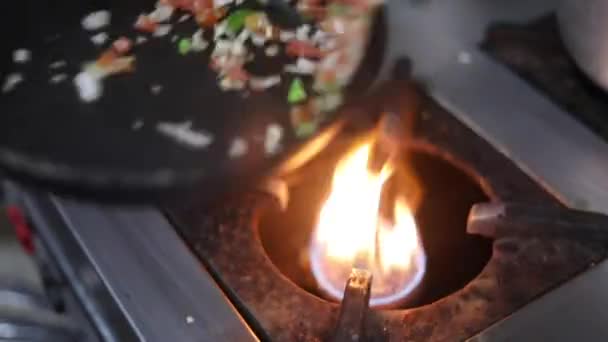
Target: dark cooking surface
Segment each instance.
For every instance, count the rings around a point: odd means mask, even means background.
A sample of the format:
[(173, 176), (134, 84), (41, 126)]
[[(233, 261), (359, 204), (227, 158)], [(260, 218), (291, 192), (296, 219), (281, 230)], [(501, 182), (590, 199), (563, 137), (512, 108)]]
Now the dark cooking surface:
[[(241, 92), (222, 92), (217, 85), (216, 74), (208, 68), (206, 57), (212, 49), (183, 56), (178, 54), (176, 44), (171, 42), (172, 36), (189, 37), (196, 30), (193, 22), (178, 24), (173, 20), (174, 30), (163, 38), (150, 37), (149, 41), (134, 48), (136, 72), (112, 76), (104, 81), (104, 94), (97, 103), (81, 103), (72, 82), (83, 62), (95, 59), (103, 50), (90, 42), (91, 33), (80, 28), (81, 18), (95, 8), (109, 9), (112, 13), (112, 25), (101, 30), (110, 33), (110, 41), (124, 34), (133, 39), (136, 35), (131, 28), (138, 14), (152, 9), (155, 0), (121, 1), (110, 0), (49, 2), (33, 1), (2, 3), (2, 35), (4, 40), (0, 66), (0, 80), (11, 71), (23, 72), (25, 80), (14, 92), (0, 96), (0, 163), (14, 173), (27, 175), (39, 180), (62, 184), (91, 187), (95, 190), (114, 189), (165, 189), (173, 187), (185, 187), (202, 182), (207, 193), (212, 193), (234, 183), (243, 184), (268, 172), (302, 143), (292, 132), (286, 98), (290, 77), (284, 77), (281, 86), (266, 92), (245, 97)], [(192, 120), (194, 129), (210, 133), (215, 141), (207, 149), (198, 149), (183, 145), (159, 133), (156, 128), (158, 122), (179, 123)], [(274, 157), (264, 153), (264, 139), (267, 127), (271, 122), (283, 126), (282, 152)], [(58, 60), (66, 60), (68, 80), (56, 85), (49, 85), (49, 77), (60, 72), (48, 70), (49, 64)], [(249, 146), (248, 155), (237, 159), (227, 158), (230, 145), (237, 136), (246, 139)], [(14, 65), (10, 60), (11, 50), (23, 47), (33, 50), (32, 62), (24, 65)], [(255, 66), (267, 74), (275, 74), (277, 66), (285, 63), (285, 56), (278, 56), (276, 60)], [(163, 91), (157, 96), (151, 94), (150, 87), (155, 84), (162, 85)], [(139, 130), (132, 130), (133, 123), (139, 120), (145, 125)], [(328, 116), (326, 126), (334, 120), (336, 116)]]
[(589, 128), (608, 140), (608, 95), (601, 89), (593, 84), (576, 65), (563, 45), (558, 29), (556, 18), (552, 15), (539, 19), (527, 25), (497, 24), (489, 29), (482, 47), (487, 52), (542, 92), (555, 103), (570, 113)]

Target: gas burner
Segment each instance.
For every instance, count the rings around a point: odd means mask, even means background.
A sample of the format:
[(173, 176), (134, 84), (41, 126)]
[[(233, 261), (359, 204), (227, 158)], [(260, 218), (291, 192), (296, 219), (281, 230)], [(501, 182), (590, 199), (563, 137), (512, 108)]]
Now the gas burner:
[[(605, 249), (591, 242), (557, 237), (550, 239), (520, 236), (500, 236), (492, 241), (466, 233), (467, 216), (472, 205), (479, 202), (521, 200), (533, 203), (557, 203), (501, 155), (491, 151), (487, 145), (428, 98), (416, 119), (412, 143), (404, 149), (423, 194), (415, 214), (422, 243), (427, 254), (426, 273), (420, 285), (402, 300), (367, 312), (361, 328), (367, 341), (411, 340), (420, 341), (465, 340), (510, 314), (546, 291), (602, 259)], [(238, 196), (214, 209), (196, 207), (169, 211), (187, 241), (260, 334), (274, 341), (326, 341), (341, 332), (345, 311), (362, 310), (345, 308), (365, 296), (366, 277), (355, 271), (349, 280), (358, 282), (358, 291), (346, 286), (347, 295), (343, 303), (320, 289), (311, 269), (309, 243), (318, 213), (330, 186), (331, 176), (336, 164), (354, 144), (348, 136), (338, 138), (312, 162), (299, 170), (292, 183), (290, 204), (286, 212), (280, 212), (273, 197), (252, 193)]]

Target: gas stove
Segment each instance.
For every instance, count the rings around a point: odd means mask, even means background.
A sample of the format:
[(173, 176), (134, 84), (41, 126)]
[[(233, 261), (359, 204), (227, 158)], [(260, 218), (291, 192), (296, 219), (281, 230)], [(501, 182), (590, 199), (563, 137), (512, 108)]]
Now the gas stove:
[[(8, 199), (24, 208), (46, 251), (86, 311), (104, 341), (454, 341), (563, 340), (586, 334), (591, 340), (607, 332), (592, 317), (572, 335), (569, 318), (589, 314), (608, 299), (599, 289), (607, 280), (604, 258), (608, 249), (603, 233), (585, 227), (603, 228), (604, 217), (569, 211), (565, 207), (608, 214), (608, 145), (600, 138), (604, 97), (581, 77), (561, 46), (552, 19), (534, 19), (550, 12), (550, 1), (530, 5), (518, 1), (508, 4), (462, 0), (447, 2), (415, 1), (389, 4), (400, 8), (403, 18), (393, 30), (404, 48), (390, 50), (388, 55), (408, 56), (414, 66), (414, 76), (428, 87), (413, 118), (413, 138), (404, 150), (425, 191), (415, 215), (427, 254), (425, 275), (412, 297), (389, 308), (368, 308), (369, 279), (359, 275), (351, 279), (344, 300), (331, 300), (316, 287), (305, 254), (318, 204), (323, 182), (342, 148), (352, 141), (348, 131), (343, 133), (310, 163), (296, 171), (295, 183), (288, 183), (290, 195), (288, 208), (281, 211), (279, 197), (266, 192), (246, 191), (220, 199), (212, 205), (190, 201), (164, 208), (94, 204), (6, 184)], [(495, 227), (483, 236), (467, 234), (467, 218), (472, 205), (489, 201), (496, 203), (523, 203), (539, 205), (566, 221), (536, 220), (530, 227), (508, 219), (506, 233)], [(582, 227), (580, 233), (567, 231), (565, 222)], [(433, 40), (420, 42), (419, 36), (432, 33)], [(392, 92), (391, 98), (407, 96), (402, 92)], [(454, 23), (454, 14), (463, 16)], [(596, 127), (595, 133), (584, 125)]]

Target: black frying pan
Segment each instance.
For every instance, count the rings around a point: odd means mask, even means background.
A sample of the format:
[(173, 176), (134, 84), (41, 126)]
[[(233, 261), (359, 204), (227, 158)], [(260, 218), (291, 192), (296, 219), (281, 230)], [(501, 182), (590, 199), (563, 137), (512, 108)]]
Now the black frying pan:
[[(111, 27), (104, 29), (113, 38), (125, 34), (134, 37), (131, 27), (138, 14), (153, 8), (155, 0), (102, 0), (94, 1), (72, 0), (31, 0), (27, 1), (2, 1), (0, 5), (2, 45), (0, 78), (15, 70), (23, 73), (27, 79), (15, 91), (0, 97), (0, 165), (8, 174), (49, 186), (53, 189), (75, 191), (97, 196), (137, 197), (163, 194), (184, 190), (213, 195), (239, 187), (250, 185), (272, 172), (284, 161), (319, 136), (303, 140), (296, 138), (290, 129), (289, 110), (286, 100), (287, 84), (273, 90), (245, 98), (238, 93), (219, 91), (215, 74), (207, 67), (207, 59), (197, 55), (180, 56), (170, 41), (172, 34), (192, 35), (195, 23), (180, 24), (168, 37), (151, 40), (137, 49), (137, 71), (132, 74), (113, 76), (106, 80), (104, 95), (97, 103), (89, 104), (80, 102), (72, 82), (73, 76), (78, 73), (83, 62), (95, 59), (102, 50), (90, 42), (91, 33), (81, 29), (80, 21), (85, 14), (97, 9), (110, 9), (113, 15)], [(347, 100), (361, 97), (380, 68), (385, 37), (383, 14), (375, 22), (369, 52), (348, 92)], [(156, 122), (178, 122), (191, 120), (195, 128), (206, 130), (214, 136), (214, 143), (205, 150), (186, 148), (156, 131)], [(269, 123), (280, 123), (285, 129), (282, 152), (272, 157), (265, 155), (262, 143), (266, 128)], [(249, 153), (243, 158), (231, 159), (226, 156), (231, 142), (237, 135), (249, 141)], [(56, 73), (49, 70), (49, 64), (57, 60), (67, 60), (68, 66), (64, 69), (70, 78), (59, 85), (49, 85), (49, 78)], [(32, 61), (24, 65), (14, 65), (11, 60), (11, 52), (18, 47), (26, 47), (34, 52)], [(330, 118), (320, 132), (344, 119), (339, 111)], [(157, 96), (150, 94), (151, 84), (161, 84), (164, 90)], [(259, 65), (260, 70), (268, 71), (281, 62)], [(143, 120), (144, 126), (135, 132), (132, 127), (136, 120)]]

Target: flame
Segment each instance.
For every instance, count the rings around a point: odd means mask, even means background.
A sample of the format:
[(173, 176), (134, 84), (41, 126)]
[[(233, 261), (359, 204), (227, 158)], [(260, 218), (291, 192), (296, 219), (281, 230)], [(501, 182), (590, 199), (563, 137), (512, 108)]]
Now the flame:
[(370, 305), (375, 306), (389, 304), (404, 298), (412, 292), (422, 280), (426, 259), (418, 234), (415, 219), (405, 200), (401, 198), (396, 198), (393, 209), (394, 217), (390, 220), (380, 216), (381, 197), (384, 184), (393, 174), (393, 165), (387, 162), (379, 173), (369, 172), (368, 161), (372, 147), (372, 143), (365, 143), (355, 149), (339, 162), (334, 172), (331, 191), (320, 212), (318, 223), (311, 242), (311, 264), (313, 273), (320, 287), (332, 297), (339, 300), (342, 298), (345, 284), (353, 266), (368, 268), (373, 274), (373, 281)]

